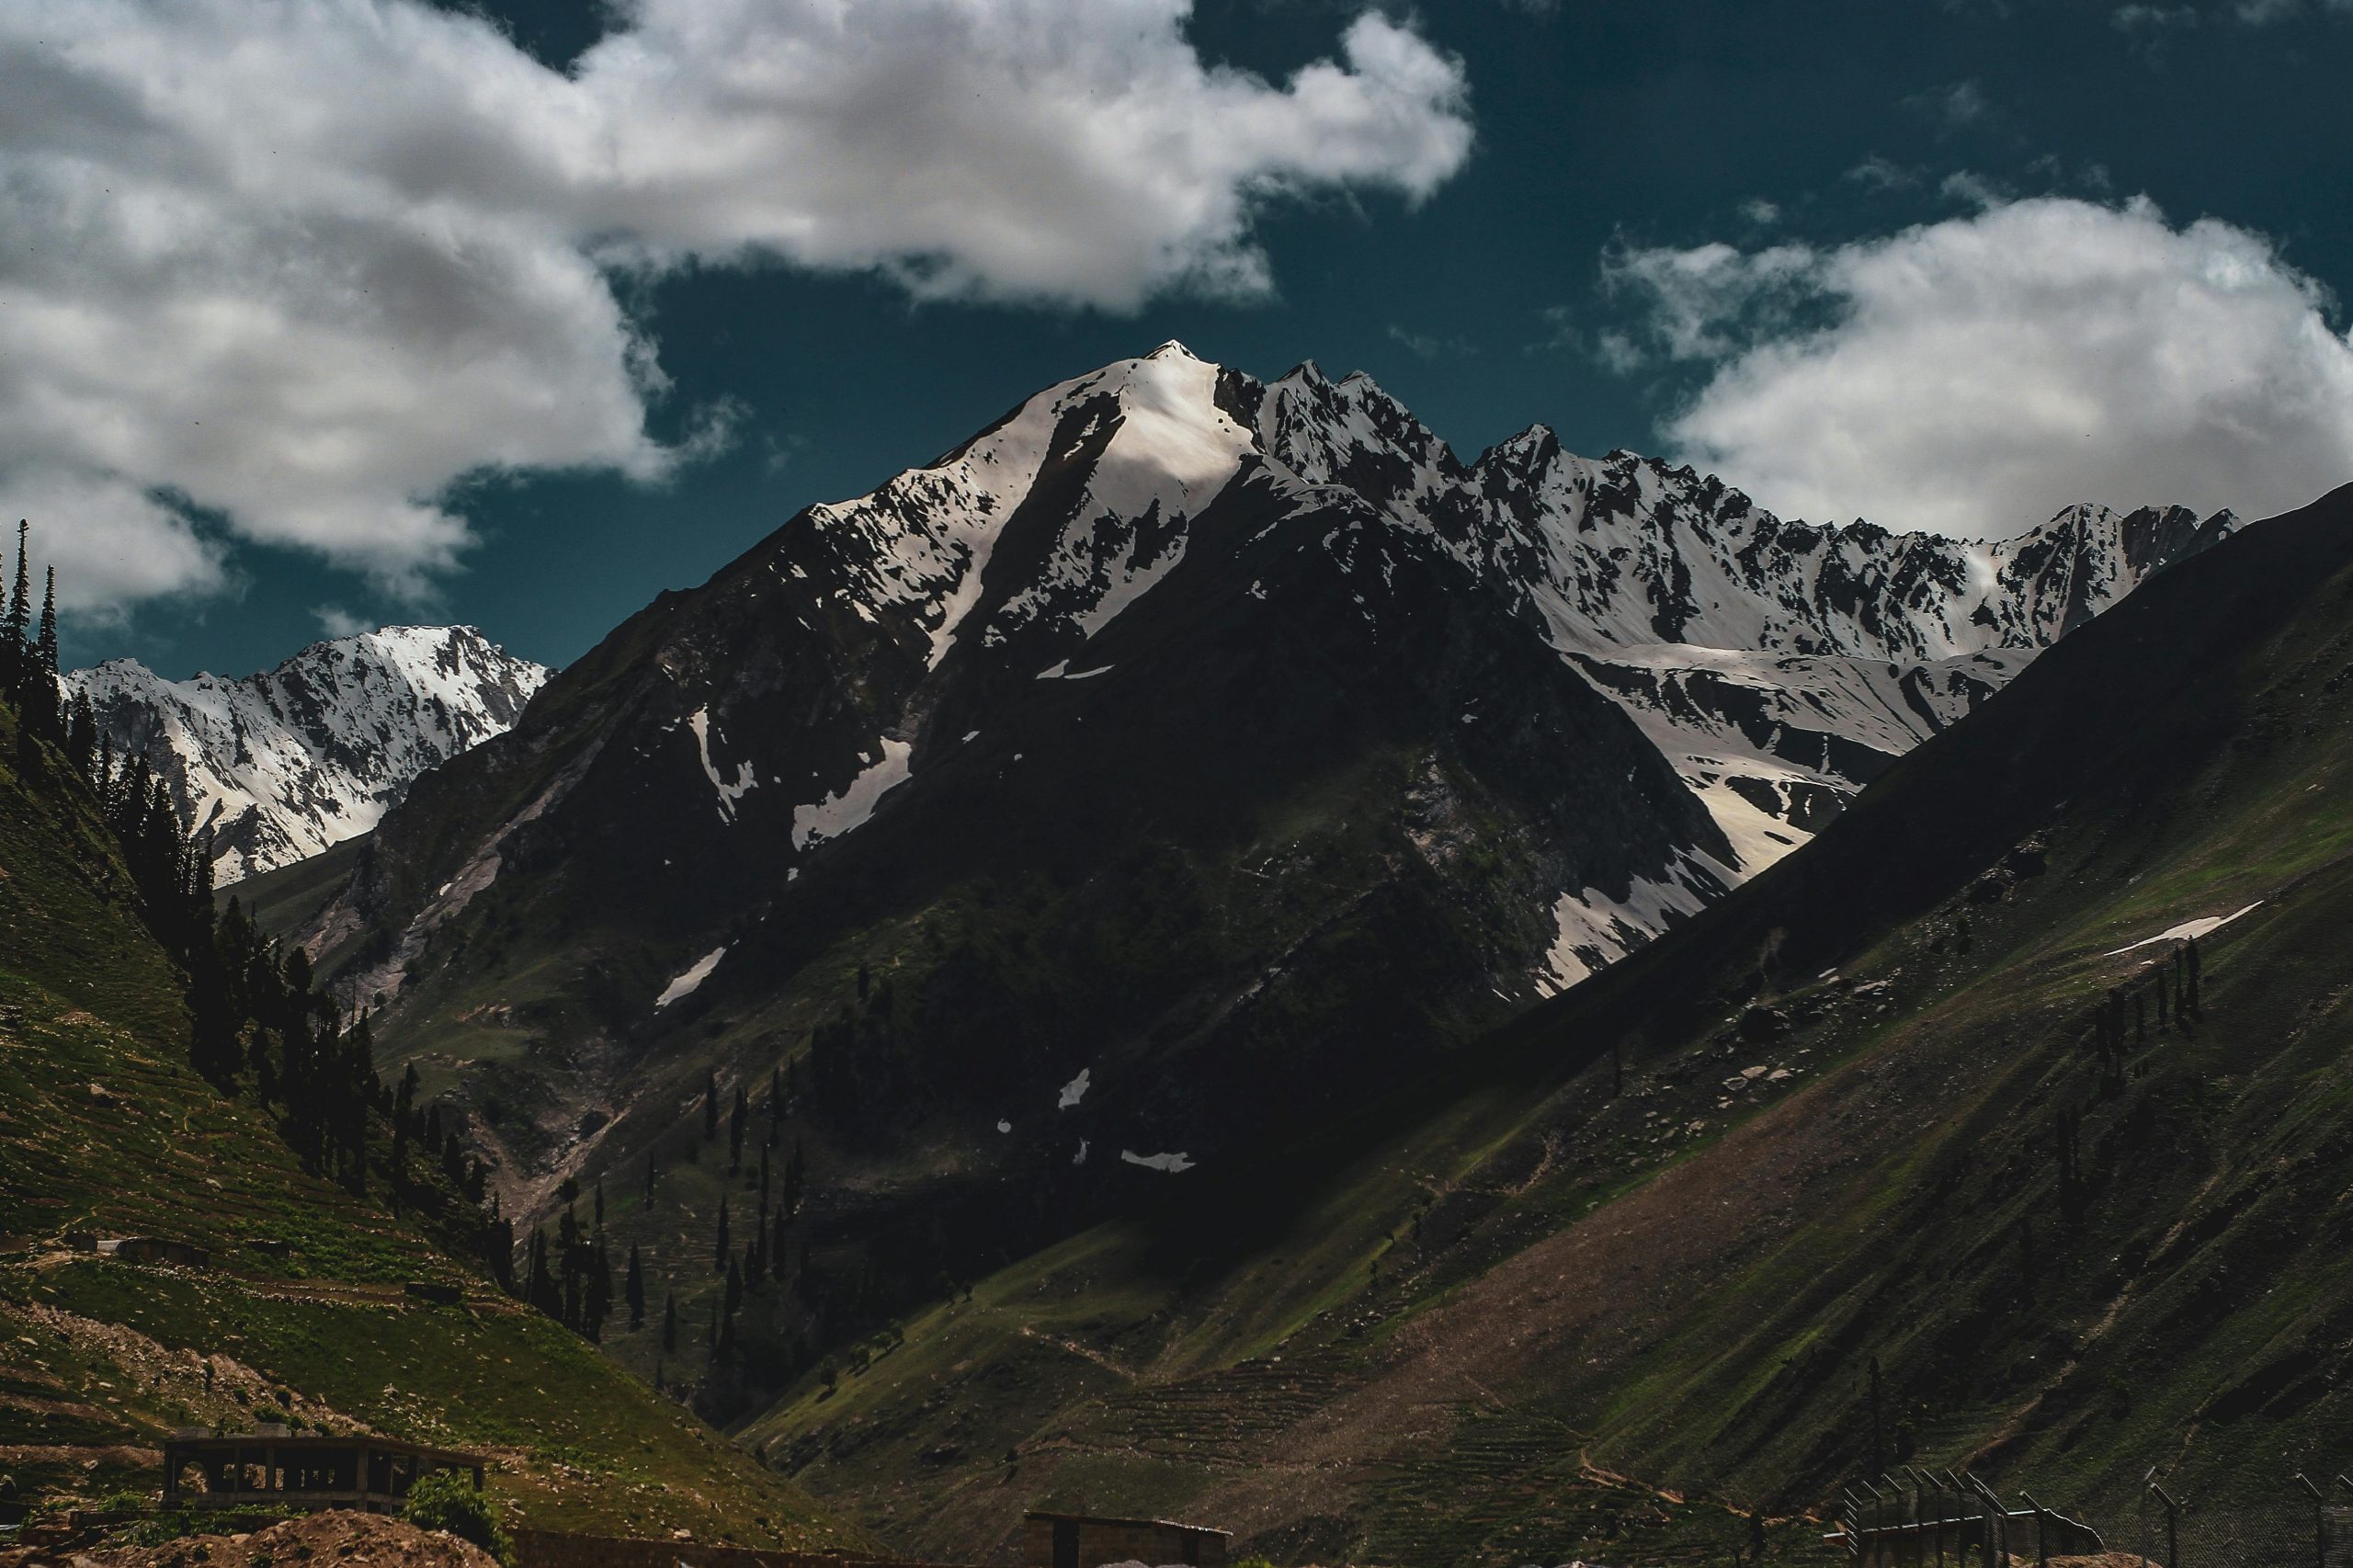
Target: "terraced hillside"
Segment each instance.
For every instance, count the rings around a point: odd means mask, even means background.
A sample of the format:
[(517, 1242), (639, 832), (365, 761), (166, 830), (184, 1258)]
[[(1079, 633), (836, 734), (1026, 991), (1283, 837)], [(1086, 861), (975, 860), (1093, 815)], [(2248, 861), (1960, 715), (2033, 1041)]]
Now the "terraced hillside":
[[(2295, 1466), (2344, 1465), (2353, 1446), (2353, 1267), (2342, 1195), (2353, 1190), (2353, 491), (2338, 492), (2157, 579), (1893, 769), (1818, 839), (1690, 925), (1499, 1035), (1467, 1074), (1405, 1082), (1363, 1117), (1186, 1176), (1153, 1211), (1022, 1261), (904, 1324), (904, 1341), (858, 1372), (806, 1381), (741, 1434), (751, 1449), (857, 1518), (888, 1518), (928, 1550), (987, 1542), (983, 1501), (1015, 1484), (1067, 1504), (1209, 1516), (1276, 1554), (1382, 1561), (1719, 1561), (1760, 1513), (1779, 1555), (1797, 1560), (1814, 1532), (1794, 1517), (1873, 1460), (1967, 1464), (2098, 1519), (2126, 1517), (2151, 1467), (2209, 1503), (2263, 1493)], [(2203, 931), (2193, 1003), (2181, 1011), (2183, 927)]]
[[(800, 1494), (572, 1335), (515, 1304), (433, 1241), (433, 1227), (461, 1228), (455, 1194), (423, 1195), (404, 1219), (306, 1171), (250, 1098), (227, 1098), (185, 1065), (188, 1026), (178, 975), (136, 919), (130, 879), (85, 790), (56, 751), (20, 734), (13, 714), (0, 706), (0, 1469), (35, 1497), (91, 1500), (122, 1488), (152, 1491), (158, 1478), (156, 1440), (176, 1426), (282, 1419), (486, 1449), (496, 1457), (491, 1484), (506, 1506), (538, 1526), (644, 1533), (685, 1527), (700, 1538), (777, 1543), (858, 1543)], [(61, 1240), (70, 1232), (165, 1236), (209, 1249), (209, 1268), (143, 1266), (66, 1252)], [(403, 1287), (417, 1279), (459, 1287), (464, 1306), (411, 1305)]]

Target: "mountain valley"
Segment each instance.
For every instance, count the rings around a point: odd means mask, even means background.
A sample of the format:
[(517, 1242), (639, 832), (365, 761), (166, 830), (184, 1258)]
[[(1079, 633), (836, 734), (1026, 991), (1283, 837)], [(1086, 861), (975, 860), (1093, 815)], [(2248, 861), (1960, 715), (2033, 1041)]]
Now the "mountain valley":
[[(1992, 545), (1770, 518), (1716, 480), (1628, 456), (1570, 458), (1540, 428), (1464, 464), (1362, 376), (1332, 382), (1311, 365), (1273, 383), (1202, 363), (1175, 345), (1046, 390), (964, 446), (870, 495), (809, 510), (706, 585), (664, 597), (555, 677), (512, 729), (424, 776), (366, 839), (238, 890), (367, 1004), (388, 1069), (410, 1065), (496, 1172), (506, 1204), (544, 1216), (559, 1181), (597, 1185), (686, 1323), (710, 1324), (692, 1396), (873, 1528), (1003, 1482), (1029, 1434), (1074, 1457), (1103, 1442), (1094, 1367), (1174, 1391), (1264, 1383), (1262, 1364), (1391, 1277), (1413, 1202), (1478, 1183), (1552, 1089), (1450, 1102), (1433, 1157), (1451, 1169), (1245, 1221), (1223, 1194), (1474, 1069), (1532, 1003), (1574, 1007), (1588, 978), (1722, 902), (1831, 826), (1866, 785), (1944, 733), (2145, 582), (2240, 531), (2230, 516), (2080, 507)], [(919, 1345), (964, 1346), (953, 1377), (925, 1349), (911, 1364), (931, 1388), (985, 1364), (1008, 1397), (983, 1430), (940, 1430), (878, 1391), (894, 1380), (840, 1381)], [(945, 1335), (938, 1314), (1008, 1290), (1070, 1297), (1074, 1320)], [(1619, 1130), (1578, 1180), (1638, 1189), (1661, 1129)], [(1301, 1516), (1244, 1510), (1267, 1540), (1320, 1541)], [(644, 1376), (676, 1353), (642, 1334), (611, 1346)], [(934, 1551), (987, 1544), (947, 1525), (916, 1527)], [(1505, 1187), (1541, 1176), (1557, 1187), (1560, 1152), (1540, 1153)], [(1346, 1543), (1383, 1539), (1361, 1508), (1336, 1526)], [(1197, 1494), (1200, 1471), (1179, 1464), (1167, 1506)], [(1779, 1088), (1807, 1070), (1769, 1062), (1756, 1076)]]

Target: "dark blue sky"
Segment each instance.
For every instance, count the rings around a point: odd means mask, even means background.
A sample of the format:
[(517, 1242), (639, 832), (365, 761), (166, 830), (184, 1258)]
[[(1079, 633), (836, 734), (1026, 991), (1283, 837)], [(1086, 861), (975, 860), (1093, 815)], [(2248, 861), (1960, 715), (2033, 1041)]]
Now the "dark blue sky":
[[(2353, 16), (2315, 4), (2277, 15), (2035, 1), (1518, 6), (1456, 0), (1413, 13), (1420, 33), (1463, 62), (1477, 142), (1468, 164), (1417, 209), (1385, 192), (1328, 194), (1266, 207), (1254, 227), (1276, 280), (1273, 297), (1242, 302), (1172, 296), (1135, 311), (915, 301), (874, 274), (814, 274), (780, 263), (698, 267), (622, 291), (673, 383), (653, 415), (656, 434), (675, 438), (688, 410), (729, 398), (744, 410), (733, 447), (656, 486), (604, 474), (497, 476), (466, 486), (456, 501), (480, 541), (411, 603), (296, 550), (239, 543), (229, 592), (136, 605), (118, 624), (69, 627), (72, 662), (131, 653), (171, 675), (262, 667), (321, 634), (318, 607), (334, 605), (363, 619), (471, 620), (527, 656), (562, 664), (664, 588), (697, 583), (811, 502), (856, 494), (951, 445), (1035, 388), (1175, 336), (1204, 356), (1270, 377), (1310, 357), (1332, 371), (1365, 369), (1466, 455), (1538, 420), (1576, 450), (1669, 449), (1661, 429), (1713, 363), (1654, 355), (1628, 369), (1604, 364), (1599, 334), (1645, 320), (1656, 298), (1600, 286), (1608, 250), (1798, 243), (1824, 251), (1959, 217), (2004, 198), (2063, 194), (2110, 206), (2145, 193), (2176, 226), (2207, 215), (2270, 239), (2286, 264), (2332, 288), (2353, 288), (2353, 131), (2343, 104), (2353, 72)], [(1279, 79), (1332, 51), (1358, 5), (1203, 0), (1190, 31), (1202, 54)], [(491, 4), (522, 45), (552, 64), (587, 45), (577, 6)]]

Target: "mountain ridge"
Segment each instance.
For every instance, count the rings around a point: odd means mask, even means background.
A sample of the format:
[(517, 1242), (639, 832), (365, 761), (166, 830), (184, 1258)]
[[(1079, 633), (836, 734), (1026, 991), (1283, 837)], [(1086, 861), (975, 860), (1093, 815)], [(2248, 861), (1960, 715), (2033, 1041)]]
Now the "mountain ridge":
[(119, 658), (62, 676), (67, 702), (86, 694), (104, 735), (118, 756), (142, 755), (165, 784), (190, 831), (213, 833), (216, 879), (223, 883), (288, 865), (369, 830), (419, 773), (508, 728), (551, 671), (506, 653), (473, 627), (395, 626), (313, 643), (269, 670), (233, 679), (203, 673), (184, 681), (167, 681), (134, 660)]
[(1188, 1173), (1333, 1119), (1703, 908), (1827, 822), (1858, 787), (2136, 582), (2236, 529), (2235, 518), (2076, 509), (2005, 548), (1779, 523), (1722, 483), (1645, 460), (1572, 460), (1536, 438), (1472, 472), (1367, 379), (1258, 381), (1171, 347), (1049, 387), (953, 449), (856, 499), (808, 508), (695, 590), (665, 593), (546, 686), (514, 730), (425, 775), (303, 907), (297, 929), (347, 998), (385, 1002), (377, 1039), (390, 1063), (414, 1062), (489, 1156), (510, 1212), (540, 1212), (562, 1178), (658, 1181), (642, 1242), (650, 1271), (705, 1313), (710, 1254), (690, 1239), (727, 1198), (741, 1221), (760, 1190), (705, 1149), (733, 1096), (808, 1168), (792, 1292), (765, 1312), (756, 1347), (699, 1391), (714, 1415), (738, 1414), (907, 1302), (1196, 1177)]
[[(1002, 1483), (1000, 1449), (1060, 1506), (1108, 1491), (1142, 1508), (1224, 1521), (1254, 1550), (1327, 1561), (1719, 1561), (1768, 1517), (1782, 1555), (1820, 1550), (1815, 1507), (1857, 1476), (1906, 1461), (2066, 1499), (2120, 1547), (2163, 1553), (2137, 1510), (2152, 1471), (2221, 1517), (2296, 1515), (2280, 1472), (2335, 1453), (2344, 1429), (2347, 1324), (2338, 1200), (2353, 1173), (2344, 1126), (2341, 930), (2353, 889), (2342, 801), (2353, 756), (2353, 486), (2245, 534), (2053, 654), (1959, 725), (1907, 756), (1817, 841), (1662, 940), (1319, 1133), (1222, 1163), (1187, 1189), (1012, 1262), (962, 1300), (924, 1302), (895, 1325), (908, 1350), (824, 1392), (809, 1378), (743, 1428), (742, 1440), (853, 1514), (881, 1515), (937, 1551), (991, 1540), (973, 1506)], [(1631, 1505), (1608, 1483), (1629, 1475), (1667, 1491)]]

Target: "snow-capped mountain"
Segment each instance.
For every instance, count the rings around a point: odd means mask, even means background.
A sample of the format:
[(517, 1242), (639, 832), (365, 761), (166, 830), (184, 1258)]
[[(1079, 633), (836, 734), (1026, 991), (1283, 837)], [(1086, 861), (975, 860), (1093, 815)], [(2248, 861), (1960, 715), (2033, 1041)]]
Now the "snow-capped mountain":
[(806, 1089), (811, 1159), (869, 1173), (894, 1148), (926, 1151), (844, 1225), (882, 1227), (898, 1202), (978, 1248), (1015, 1244), (1005, 1226), (1051, 1226), (1063, 1192), (1167, 1179), (1223, 1148), (1346, 1109), (1697, 910), (1814, 833), (1868, 778), (2005, 682), (2056, 636), (2235, 526), (2229, 517), (2075, 508), (2010, 540), (1983, 543), (1778, 521), (1719, 482), (1622, 453), (1586, 460), (1537, 427), (1466, 463), (1364, 376), (1332, 381), (1310, 364), (1267, 383), (1169, 346), (1045, 389), (957, 449), (855, 499), (807, 508), (697, 589), (665, 594), (558, 677), (512, 730), (417, 781), (302, 934), (352, 994), (392, 998), (378, 1037), (387, 1058), (495, 1046), (452, 1080), (483, 1108), (472, 1135), (502, 1156), (511, 1207), (526, 1210), (561, 1176), (633, 1169), (696, 1136), (706, 1073), (760, 1092), (790, 1062)]
[(118, 757), (142, 754), (169, 788), (191, 828), (213, 833), (216, 880), (225, 882), (291, 863), (373, 827), (419, 774), (509, 728), (551, 671), (507, 653), (472, 627), (397, 626), (312, 644), (272, 670), (235, 679), (203, 673), (186, 681), (167, 681), (133, 660), (117, 660), (63, 676), (68, 694), (85, 692)]
[[(2037, 653), (2165, 565), (2206, 547), (2238, 526), (2232, 515), (2075, 506), (2014, 538), (1985, 543), (1891, 531), (1861, 521), (1833, 528), (1780, 521), (1719, 480), (1620, 451), (1595, 460), (1567, 453), (1537, 425), (1467, 463), (1363, 374), (1333, 382), (1310, 362), (1268, 385), (1206, 363), (1175, 344), (1044, 391), (958, 452), (856, 501), (811, 509), (812, 540), (779, 536), (778, 557), (824, 556), (843, 579), (833, 595), (865, 618), (904, 622), (935, 669), (961, 638), (1077, 657), (1108, 623), (1176, 568), (1193, 543), (1191, 522), (1245, 476), (1272, 493), (1265, 536), (1327, 552), (1376, 626), (1405, 555), (1458, 568), (1449, 591), (1489, 594), (1636, 722), (1716, 822), (1728, 846), (1689, 845), (1621, 890), (1601, 881), (1560, 889), (1549, 981), (1575, 980), (1797, 846), (1886, 764), (2012, 677)], [(1060, 522), (1017, 562), (991, 566), (1013, 517), (1042, 503)]]

